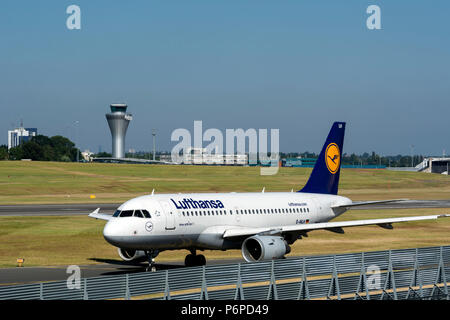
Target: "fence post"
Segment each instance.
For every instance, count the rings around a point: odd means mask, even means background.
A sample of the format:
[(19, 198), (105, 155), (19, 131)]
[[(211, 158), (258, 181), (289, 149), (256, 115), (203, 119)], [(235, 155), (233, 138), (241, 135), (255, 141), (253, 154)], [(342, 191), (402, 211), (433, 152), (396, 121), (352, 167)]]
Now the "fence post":
[[(397, 295), (394, 276), (392, 263), (391, 250), (389, 250), (389, 265), (385, 283), (382, 295), (381, 296), (380, 300), (383, 300), (385, 295), (394, 300), (397, 300)], [(386, 291), (390, 289), (394, 290), (393, 291), (393, 297)]]
[(275, 275), (274, 270), (274, 265), (275, 261), (273, 260), (272, 259), (271, 270), (271, 276), (268, 293), (267, 300), (274, 299), (274, 300), (278, 300), (278, 295), (277, 291)]
[(88, 296), (87, 285), (87, 280), (85, 277), (84, 282), (83, 295), (83, 299), (85, 300), (89, 300)]
[[(431, 298), (433, 297), (436, 290), (437, 290), (445, 295), (447, 300), (449, 299), (446, 276), (445, 273), (445, 269), (443, 261), (443, 256), (442, 254), (443, 248), (441, 245), (440, 249), (440, 253), (439, 264), (435, 282), (431, 293)], [(444, 290), (441, 289), (438, 285), (440, 284), (443, 283)]]
[(129, 277), (128, 273), (124, 275), (126, 276), (125, 279), (125, 300), (130, 300), (130, 296), (129, 283)]
[(365, 291), (366, 296), (366, 300), (370, 300), (370, 296), (367, 284), (367, 279), (366, 275), (365, 268), (364, 251), (361, 254), (361, 268), (360, 272), (358, 285), (355, 294), (354, 300), (358, 299), (356, 298), (362, 299), (361, 295), (358, 293)]
[(241, 265), (239, 262), (238, 267), (238, 277), (236, 287), (235, 297), (234, 300), (245, 300), (242, 284), (241, 273)]
[(207, 282), (206, 281), (206, 266), (202, 266), (202, 286), (200, 294), (200, 300), (208, 300)]
[(167, 268), (166, 272), (165, 281), (165, 289), (164, 298), (165, 300), (169, 300), (171, 299), (170, 295), (169, 278), (169, 271)]
[(329, 297), (333, 296), (337, 296), (337, 300), (341, 300), (339, 285), (338, 277), (337, 274), (336, 259), (336, 255), (334, 255), (333, 258), (333, 267), (332, 276), (328, 293), (327, 298), (328, 299), (332, 299)]
[[(416, 248), (415, 253), (415, 260), (413, 273), (411, 281), (406, 298), (407, 301), (409, 299), (411, 294), (418, 296), (422, 299), (423, 297), (422, 277), (421, 275), (419, 263), (418, 258), (418, 248)], [(419, 294), (417, 294), (417, 291), (412, 287), (416, 287), (419, 286)]]
[(40, 286), (40, 300), (44, 300), (43, 289), (43, 284), (41, 281)]
[(306, 270), (305, 257), (303, 257), (303, 264), (302, 269), (303, 267), (302, 274), (302, 279), (300, 283), (299, 293), (298, 296), (297, 300), (309, 300), (310, 298), (310, 296), (308, 286)]

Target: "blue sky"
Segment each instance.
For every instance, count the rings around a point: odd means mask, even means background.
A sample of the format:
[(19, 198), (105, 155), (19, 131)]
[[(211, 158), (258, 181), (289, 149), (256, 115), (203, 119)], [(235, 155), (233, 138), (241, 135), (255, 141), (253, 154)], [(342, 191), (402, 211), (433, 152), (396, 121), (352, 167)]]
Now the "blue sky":
[[(75, 121), (79, 121), (78, 141), (81, 149), (111, 151), (111, 139), (105, 115), (111, 103), (126, 102), (134, 117), (127, 134), (126, 149), (148, 150), (152, 147), (151, 129), (156, 127), (158, 150), (170, 150), (176, 143), (170, 141), (171, 132), (178, 127), (193, 130), (193, 120), (202, 120), (204, 129), (249, 128), (280, 128), (280, 151), (319, 151), (333, 121), (347, 121), (347, 131), (344, 152), (358, 153), (375, 151), (382, 154), (409, 154), (411, 144), (415, 153), (441, 155), (444, 148), (450, 155), (450, 44), (449, 1), (443, 1), (361, 1), (265, 1), (261, 0), (201, 1), (37, 1), (5, 0), (0, 7), (0, 107), (3, 114), (0, 120), (0, 144), (7, 144), (7, 130), (17, 126), (22, 118), (25, 126), (38, 128), (39, 132), (50, 136), (60, 134), (76, 140)], [(381, 7), (381, 30), (368, 30), (366, 8), (373, 3)], [(68, 30), (66, 9), (71, 3), (81, 7), (81, 30)]]

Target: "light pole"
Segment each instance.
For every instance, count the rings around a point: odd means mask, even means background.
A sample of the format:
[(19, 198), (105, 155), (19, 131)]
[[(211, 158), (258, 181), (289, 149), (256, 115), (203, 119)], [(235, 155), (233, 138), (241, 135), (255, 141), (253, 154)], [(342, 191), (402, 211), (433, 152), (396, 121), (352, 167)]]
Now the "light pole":
[(152, 129), (153, 143), (153, 161), (155, 161), (155, 155), (156, 149), (155, 144), (156, 130), (154, 129)]
[(78, 126), (79, 122), (78, 120), (74, 122), (75, 130), (76, 130), (75, 135), (76, 135), (75, 139), (76, 141), (75, 140), (76, 150), (76, 161), (78, 164), (79, 160), (79, 155), (78, 138)]

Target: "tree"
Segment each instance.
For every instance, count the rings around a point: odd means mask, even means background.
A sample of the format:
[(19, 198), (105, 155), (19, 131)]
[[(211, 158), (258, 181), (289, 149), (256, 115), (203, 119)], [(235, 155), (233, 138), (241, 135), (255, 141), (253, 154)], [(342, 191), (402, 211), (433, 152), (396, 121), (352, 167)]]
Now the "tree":
[(42, 161), (44, 158), (44, 154), (43, 147), (37, 143), (32, 140), (22, 144), (22, 148), (23, 152), (22, 159), (30, 159), (36, 161)]
[(18, 146), (10, 149), (9, 150), (9, 159), (12, 160), (20, 160), (24, 158), (23, 155), (24, 153), (21, 145)]
[[(23, 143), (16, 147), (9, 150), (9, 160), (31, 159), (37, 161), (75, 161), (78, 150), (73, 142), (66, 138), (61, 136), (48, 137), (43, 135), (38, 135), (33, 137), (28, 141)], [(0, 158), (1, 160), (1, 153)]]
[(94, 155), (94, 157), (99, 158), (108, 158), (112, 157), (112, 154), (105, 152), (101, 152), (99, 153)]
[(2, 145), (1, 147), (0, 145), (0, 160), (7, 160), (8, 158), (8, 149), (6, 145)]

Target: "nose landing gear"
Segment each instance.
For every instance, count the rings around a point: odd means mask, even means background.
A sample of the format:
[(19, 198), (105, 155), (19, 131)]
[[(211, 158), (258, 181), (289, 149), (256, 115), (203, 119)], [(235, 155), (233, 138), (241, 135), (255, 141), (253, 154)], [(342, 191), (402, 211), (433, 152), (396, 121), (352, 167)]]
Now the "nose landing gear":
[(206, 257), (205, 259), (204, 255), (198, 255), (196, 254), (196, 250), (194, 249), (195, 250), (190, 250), (192, 254), (188, 254), (185, 259), (185, 266), (188, 267), (197, 266), (201, 266), (206, 265)]
[(157, 250), (148, 250), (150, 251), (145, 251), (148, 261), (148, 266), (146, 269), (147, 272), (156, 272), (155, 259), (159, 253), (159, 251)]

